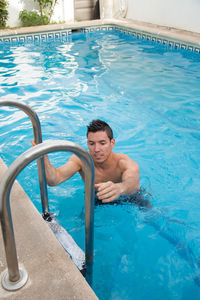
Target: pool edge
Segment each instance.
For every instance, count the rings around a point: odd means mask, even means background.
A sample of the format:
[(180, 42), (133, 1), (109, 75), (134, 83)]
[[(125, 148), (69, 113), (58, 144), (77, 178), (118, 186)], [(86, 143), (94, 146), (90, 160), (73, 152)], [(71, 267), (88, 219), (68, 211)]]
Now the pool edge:
[[(18, 182), (15, 183), (11, 192), (11, 207), (17, 252), (19, 260), (19, 263), (23, 265), (28, 272), (29, 276), (27, 284), (21, 289), (15, 292), (7, 292), (0, 285), (0, 298), (17, 299), (23, 300), (28, 299), (36, 300), (37, 299), (47, 299), (52, 300), (57, 299), (61, 300), (62, 299), (98, 299), (94, 292), (76, 267), (70, 259), (65, 251), (62, 247), (41, 216)], [(2, 273), (6, 267), (5, 255), (3, 247), (0, 247), (0, 273)], [(2, 178), (7, 168), (1, 157), (0, 160), (0, 179)], [(0, 234), (0, 244), (3, 245), (2, 238), (2, 234)]]
[(56, 24), (40, 26), (26, 27), (12, 29), (8, 29), (0, 30), (0, 40), (7, 38), (5, 37), (24, 35), (56, 31), (68, 31), (72, 32), (75, 30), (86, 28), (90, 28), (89, 29), (100, 26), (100, 27), (105, 26), (117, 26), (123, 29), (132, 31), (137, 30), (144, 34), (149, 34), (158, 38), (181, 42), (188, 44), (189, 46), (193, 46), (200, 50), (200, 33), (196, 33), (176, 28), (162, 26), (133, 20), (125, 19), (107, 19), (102, 20), (97, 20), (77, 22), (61, 24)]

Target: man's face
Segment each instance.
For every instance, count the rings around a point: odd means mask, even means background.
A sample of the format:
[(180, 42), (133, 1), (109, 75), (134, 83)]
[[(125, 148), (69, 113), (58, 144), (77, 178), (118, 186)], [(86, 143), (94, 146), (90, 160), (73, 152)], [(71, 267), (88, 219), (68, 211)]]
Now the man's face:
[(106, 132), (104, 131), (100, 131), (93, 133), (94, 132), (89, 132), (88, 134), (87, 145), (88, 143), (89, 152), (93, 159), (94, 163), (100, 164), (107, 160), (107, 159), (110, 155), (115, 144), (115, 140), (114, 139), (110, 140)]

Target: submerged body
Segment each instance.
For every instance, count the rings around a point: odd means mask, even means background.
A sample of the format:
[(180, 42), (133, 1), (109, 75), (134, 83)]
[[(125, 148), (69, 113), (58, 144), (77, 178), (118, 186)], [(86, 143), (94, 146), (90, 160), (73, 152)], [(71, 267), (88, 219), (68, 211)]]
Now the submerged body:
[(108, 204), (106, 205), (129, 205), (133, 204), (139, 207), (139, 209), (141, 209), (143, 210), (152, 208), (153, 206), (151, 202), (151, 195), (148, 193), (142, 188), (136, 192), (132, 194), (121, 196), (117, 199), (109, 202), (102, 202), (101, 199), (100, 201), (96, 195), (95, 200), (95, 204), (96, 206)]

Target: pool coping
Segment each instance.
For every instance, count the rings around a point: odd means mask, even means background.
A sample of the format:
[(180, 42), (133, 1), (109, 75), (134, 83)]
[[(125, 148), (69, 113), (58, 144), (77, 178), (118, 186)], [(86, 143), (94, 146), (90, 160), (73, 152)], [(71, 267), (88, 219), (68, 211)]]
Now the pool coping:
[(145, 38), (157, 42), (180, 48), (186, 49), (200, 53), (200, 33), (193, 32), (175, 28), (157, 25), (133, 20), (123, 19), (105, 19), (103, 20), (97, 20), (77, 22), (61, 24), (56, 24), (40, 26), (28, 27), (0, 30), (0, 42), (10, 42), (23, 41), (23, 39), (29, 40), (44, 41), (48, 38), (65, 38), (69, 35), (75, 31), (92, 31), (101, 29), (105, 30), (114, 29), (118, 29), (124, 32), (132, 34), (140, 38)]
[[(23, 266), (27, 271), (29, 276), (28, 281), (24, 287), (17, 291), (13, 292), (9, 292), (3, 289), (0, 282), (0, 299), (25, 300), (29, 299), (34, 300), (42, 299), (45, 300), (69, 300), (73, 299), (78, 300), (96, 300), (98, 299), (94, 292), (69, 257), (64, 249), (58, 241), (29, 198), (17, 181), (15, 181), (10, 197), (11, 208), (16, 246), (19, 264)], [(7, 267), (3, 245), (2, 234), (0, 233), (0, 257), (0, 281), (3, 272)], [(8, 168), (0, 157), (0, 180)]]

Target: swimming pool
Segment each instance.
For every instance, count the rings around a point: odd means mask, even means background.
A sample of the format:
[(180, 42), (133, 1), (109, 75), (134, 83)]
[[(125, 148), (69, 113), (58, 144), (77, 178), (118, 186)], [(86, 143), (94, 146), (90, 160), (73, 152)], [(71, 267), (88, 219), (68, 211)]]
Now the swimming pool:
[[(154, 206), (153, 210), (145, 212), (132, 205), (99, 206), (95, 208), (95, 225), (94, 290), (100, 299), (200, 299), (199, 279), (200, 271), (199, 236), (200, 230), (199, 211), (199, 165), (200, 161), (199, 148), (200, 134), (199, 129), (200, 119), (199, 115), (200, 99), (200, 54), (173, 48), (168, 45), (162, 45), (113, 30), (85, 33), (76, 33), (69, 36), (66, 42), (58, 42), (32, 44), (20, 43), (16, 45), (1, 45), (0, 60), (1, 83), (0, 96), (6, 99), (14, 99), (26, 102), (37, 112), (42, 125), (43, 139), (66, 139), (78, 143), (86, 148), (85, 128), (91, 119), (102, 118), (110, 124), (114, 131), (116, 142), (115, 151), (126, 153), (140, 165), (141, 185), (152, 195), (151, 200)], [(84, 186), (77, 174), (69, 181), (57, 187), (49, 188), (50, 210), (56, 214), (59, 221), (72, 235), (81, 247), (84, 248)], [(31, 146), (32, 130), (30, 122), (23, 112), (9, 108), (1, 109), (0, 155), (8, 165), (21, 153)], [(36, 164), (31, 164), (19, 177), (19, 181), (37, 207), (41, 211)], [(66, 154), (58, 153), (50, 156), (52, 162), (58, 166), (66, 161)]]

